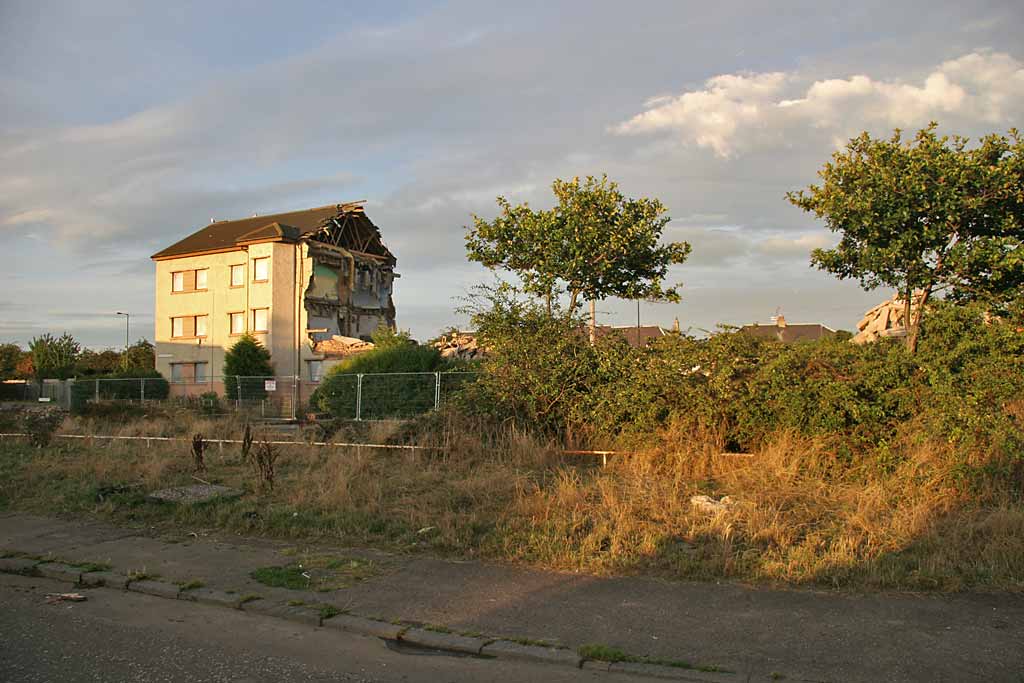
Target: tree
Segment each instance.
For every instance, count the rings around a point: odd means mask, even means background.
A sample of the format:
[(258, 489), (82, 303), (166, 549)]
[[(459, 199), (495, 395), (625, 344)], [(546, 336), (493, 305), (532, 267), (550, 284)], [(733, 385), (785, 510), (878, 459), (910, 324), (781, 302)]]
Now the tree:
[(897, 129), (889, 140), (874, 139), (865, 133), (851, 140), (844, 151), (837, 152), (819, 173), (824, 183), (785, 195), (791, 203), (824, 219), (828, 229), (843, 236), (836, 248), (814, 250), (810, 263), (843, 279), (855, 277), (866, 291), (882, 286), (895, 288), (904, 299), (904, 320), (909, 350), (916, 351), (921, 320), (930, 296), (942, 292), (952, 300), (980, 300), (996, 303), (1012, 299), (1024, 283), (1024, 144), (1015, 129), (1008, 136), (988, 135), (971, 149), (966, 138), (937, 136), (934, 122), (906, 143)]
[(72, 376), (76, 361), (81, 351), (80, 345), (69, 333), (65, 332), (58, 339), (48, 333), (32, 339), (29, 345), (30, 354), (37, 381), (47, 378), (67, 379)]
[[(273, 376), (274, 372), (270, 352), (256, 339), (251, 335), (245, 334), (225, 353), (223, 369), (226, 396), (230, 399), (242, 398), (239, 393), (240, 378), (260, 378)], [(263, 382), (261, 378), (254, 386), (246, 386), (245, 398), (264, 396)]]
[(573, 313), (583, 298), (593, 301), (612, 296), (633, 299), (679, 301), (678, 285), (662, 287), (669, 265), (684, 263), (691, 246), (685, 242), (659, 243), (664, 227), (670, 219), (664, 215), (666, 208), (656, 199), (627, 199), (605, 175), (598, 179), (589, 175), (584, 182), (575, 177), (572, 181), (555, 180), (552, 187), (558, 205), (549, 210), (532, 210), (527, 203), (513, 207), (503, 196), (496, 199), (502, 213), (491, 222), (474, 215), (474, 226), (466, 236), (468, 258), (491, 269), (502, 268), (514, 273), (521, 279), (525, 292), (545, 299), (550, 315), (553, 299), (565, 291), (570, 295), (568, 312)]
[(15, 376), (18, 363), (20, 362), (24, 354), (22, 350), (17, 344), (9, 343), (0, 344), (0, 379), (10, 379)]
[(109, 349), (97, 352), (85, 348), (76, 360), (75, 375), (82, 376), (103, 375), (112, 373), (120, 368), (122, 361), (122, 353)]
[(122, 364), (125, 370), (151, 370), (155, 369), (155, 346), (146, 339), (140, 339), (128, 348), (122, 356)]

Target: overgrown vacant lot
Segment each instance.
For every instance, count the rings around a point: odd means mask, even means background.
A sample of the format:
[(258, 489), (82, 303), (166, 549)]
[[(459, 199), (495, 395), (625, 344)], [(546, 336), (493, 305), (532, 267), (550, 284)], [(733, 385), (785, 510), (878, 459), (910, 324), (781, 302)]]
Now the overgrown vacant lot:
[[(632, 455), (613, 458), (607, 467), (560, 457), (553, 445), (517, 431), (453, 416), (438, 416), (415, 426), (381, 423), (362, 436), (372, 443), (390, 439), (432, 445), (447, 442), (447, 451), (389, 451), (291, 446), (281, 448), (274, 490), (259, 492), (255, 475), (236, 445), (207, 450), (205, 480), (243, 488), (243, 498), (205, 505), (175, 506), (146, 502), (145, 493), (165, 486), (194, 483), (188, 444), (96, 443), (58, 439), (42, 449), (8, 439), (0, 443), (0, 504), (4, 509), (77, 516), (86, 515), (169, 530), (225, 529), (249, 534), (373, 545), (400, 551), (426, 550), (450, 555), (522, 562), (544, 567), (600, 573), (647, 574), (677, 579), (729, 579), (843, 587), (957, 590), (971, 588), (1021, 590), (1024, 586), (1024, 512), (1018, 492), (1004, 476), (965, 484), (961, 472), (964, 458), (945, 443), (907, 439), (901, 458), (889, 467), (851, 465), (814, 438), (778, 431), (748, 458), (721, 455), (721, 436), (690, 427), (666, 428), (655, 442)], [(238, 438), (242, 426), (226, 419), (140, 419), (116, 426), (77, 419), (64, 424), (64, 432), (228, 436)], [(690, 502), (693, 495), (729, 496), (731, 502), (709, 512)]]

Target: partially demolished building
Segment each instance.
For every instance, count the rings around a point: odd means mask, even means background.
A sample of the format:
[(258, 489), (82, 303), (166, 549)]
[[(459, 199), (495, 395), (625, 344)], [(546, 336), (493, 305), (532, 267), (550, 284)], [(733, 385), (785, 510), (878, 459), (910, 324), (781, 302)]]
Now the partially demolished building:
[(176, 385), (220, 392), (224, 353), (245, 333), (253, 335), (270, 350), (276, 375), (295, 378), (297, 383), (316, 383), (330, 359), (339, 357), (337, 340), (350, 337), (350, 342), (366, 341), (379, 326), (395, 327), (395, 309), (392, 296), (397, 260), (383, 243), (379, 229), (366, 216), (361, 203), (348, 203), (278, 214), (214, 222), (152, 256), (156, 263), (155, 332), (158, 370)]

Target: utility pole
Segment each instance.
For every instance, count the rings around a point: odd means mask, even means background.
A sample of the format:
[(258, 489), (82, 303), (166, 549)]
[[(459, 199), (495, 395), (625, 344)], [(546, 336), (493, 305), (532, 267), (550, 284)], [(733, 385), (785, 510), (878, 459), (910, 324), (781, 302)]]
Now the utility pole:
[(130, 313), (118, 311), (115, 315), (121, 316), (125, 316), (126, 323), (125, 350), (124, 363), (127, 368), (128, 357), (129, 343), (129, 336)]
[(596, 302), (591, 298), (590, 305), (589, 337), (590, 344), (594, 346), (596, 339)]
[(637, 335), (637, 348), (641, 348), (641, 318), (640, 299), (636, 299), (637, 313), (637, 321), (636, 325)]

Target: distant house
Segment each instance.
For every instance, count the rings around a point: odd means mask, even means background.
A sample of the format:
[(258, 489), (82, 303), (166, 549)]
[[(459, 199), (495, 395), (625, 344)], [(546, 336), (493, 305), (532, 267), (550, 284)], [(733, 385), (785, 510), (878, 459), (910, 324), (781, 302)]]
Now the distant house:
[(835, 335), (836, 331), (824, 325), (817, 323), (788, 323), (784, 316), (779, 315), (773, 323), (761, 324), (756, 323), (745, 325), (738, 332), (762, 339), (773, 339), (786, 344), (808, 341), (815, 341)]
[(617, 326), (599, 325), (595, 327), (595, 337), (599, 338), (615, 334), (621, 335), (632, 348), (643, 348), (653, 341), (670, 333), (678, 333), (678, 321), (676, 321), (674, 329), (668, 330), (658, 325), (650, 326)]

